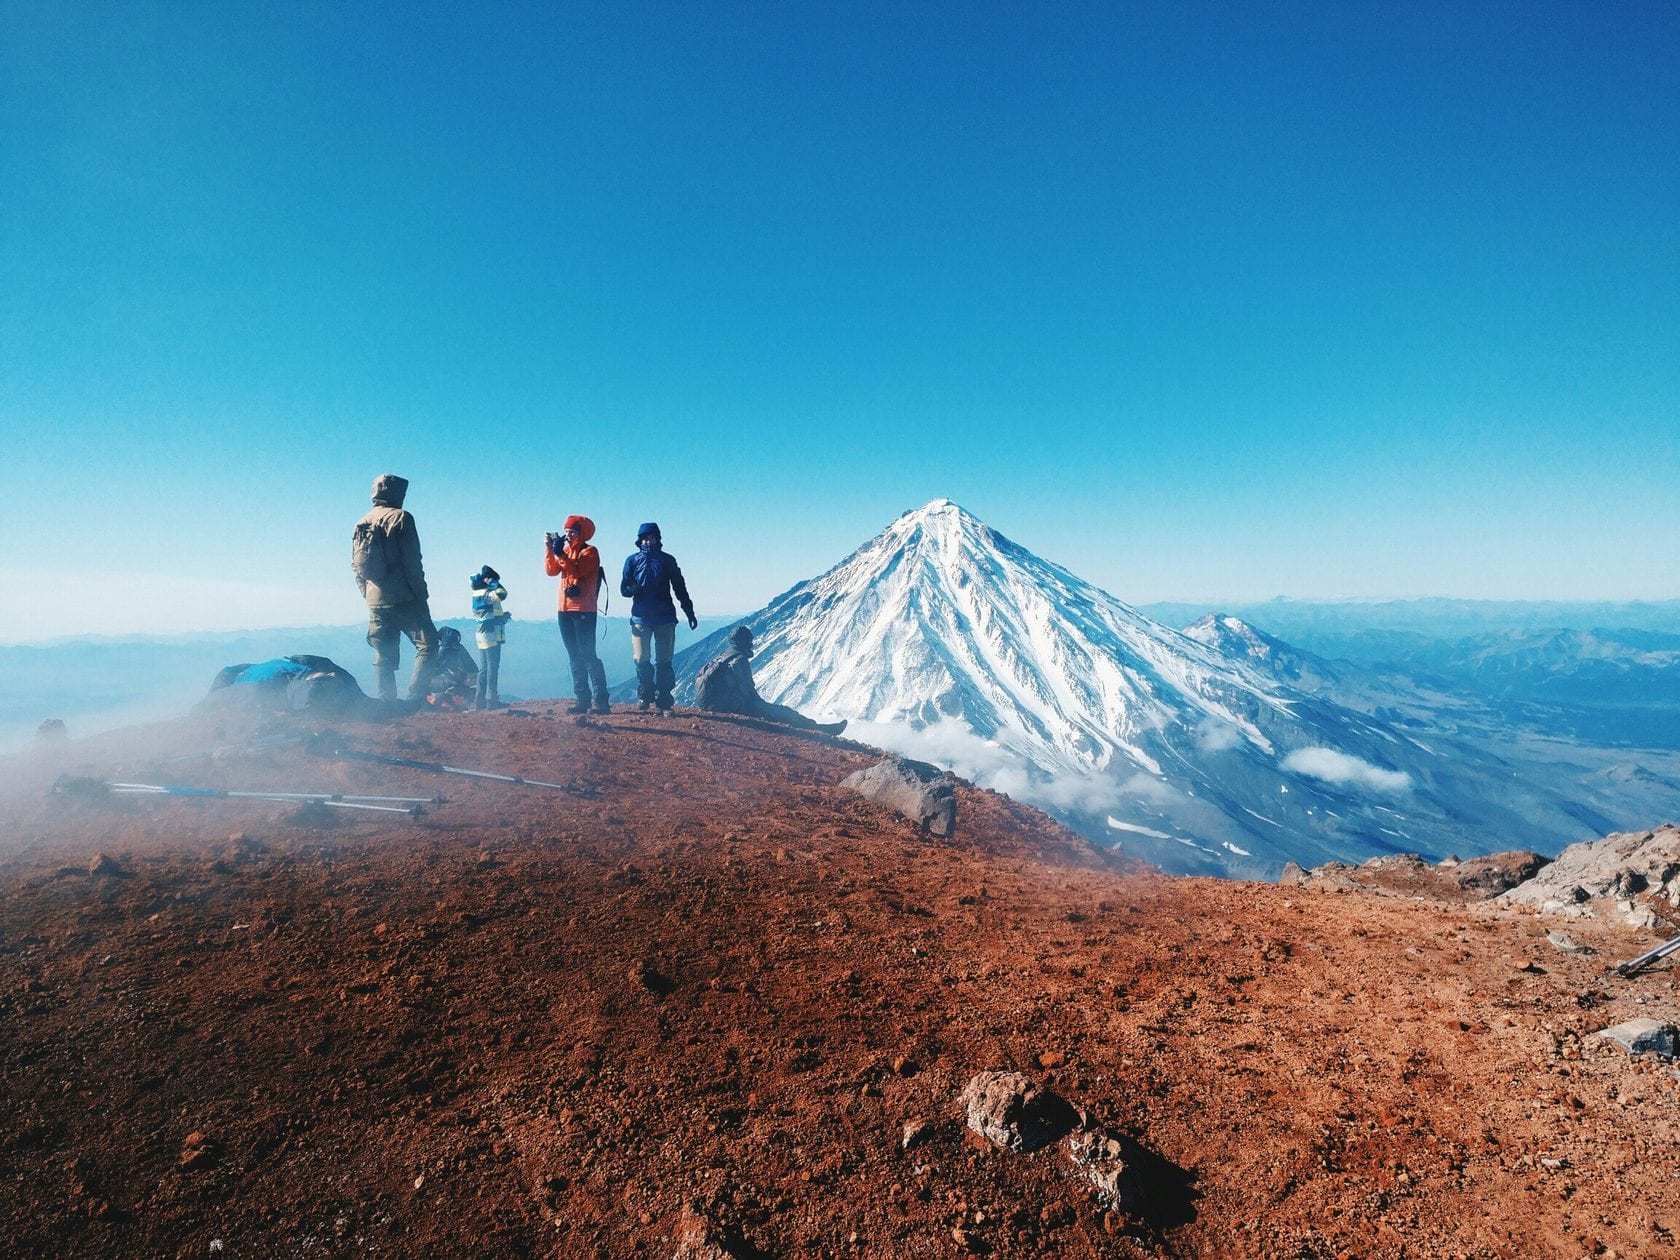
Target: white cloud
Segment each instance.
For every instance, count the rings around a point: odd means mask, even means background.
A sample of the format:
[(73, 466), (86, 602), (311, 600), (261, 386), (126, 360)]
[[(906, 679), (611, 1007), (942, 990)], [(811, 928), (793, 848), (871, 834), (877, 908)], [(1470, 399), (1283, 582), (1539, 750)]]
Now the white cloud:
[(1404, 772), (1384, 769), (1361, 759), (1327, 747), (1307, 747), (1291, 752), (1281, 763), (1283, 769), (1341, 786), (1353, 786), (1386, 793), (1396, 793), (1408, 790), (1412, 784), (1411, 776)]
[(1093, 813), (1112, 808), (1122, 800), (1122, 793), (1112, 780), (1099, 775), (1067, 773), (1051, 777), (1035, 769), (1014, 752), (977, 735), (955, 720), (947, 720), (918, 730), (901, 723), (852, 722), (847, 729), (847, 737), (946, 768), (977, 785), (1002, 792), (1018, 800), (1056, 810)]
[(1198, 749), (1205, 753), (1217, 753), (1231, 750), (1240, 744), (1242, 736), (1237, 727), (1213, 717), (1209, 717), (1198, 723), (1194, 730), (1195, 741)]

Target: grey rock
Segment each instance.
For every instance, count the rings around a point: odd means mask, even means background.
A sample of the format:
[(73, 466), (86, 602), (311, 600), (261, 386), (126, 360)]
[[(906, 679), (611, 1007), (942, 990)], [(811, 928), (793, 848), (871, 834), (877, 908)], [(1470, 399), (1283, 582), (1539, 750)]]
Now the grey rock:
[(1079, 1176), (1090, 1185), (1100, 1205), (1107, 1210), (1126, 1212), (1134, 1210), (1141, 1196), (1141, 1189), (1136, 1171), (1137, 1163), (1130, 1141), (1120, 1135), (1087, 1128), (1071, 1135), (1063, 1142), (1063, 1148)]
[(890, 756), (881, 762), (847, 776), (842, 785), (909, 818), (925, 834), (947, 837), (954, 834), (956, 822), (955, 778), (951, 775), (930, 764), (896, 756)]
[(1591, 955), (1597, 951), (1576, 941), (1566, 933), (1559, 931), (1550, 931), (1547, 936), (1548, 943), (1563, 952), (1580, 955)]
[(1643, 924), (1649, 913), (1631, 899), (1650, 893), (1680, 905), (1680, 827), (1666, 824), (1649, 831), (1617, 833), (1569, 846), (1550, 864), (1497, 899), (1501, 904), (1533, 907), (1543, 912), (1579, 916), (1593, 914)]
[(975, 1075), (963, 1090), (960, 1100), (965, 1107), (968, 1127), (1001, 1148), (1018, 1153), (1030, 1152), (1053, 1142), (1073, 1128), (1077, 1118), (1069, 1105), (1054, 1093), (1038, 1085), (1021, 1072), (987, 1071)]
[(1279, 881), (1280, 885), (1297, 886), (1303, 885), (1306, 881), (1307, 872), (1298, 864), (1292, 860), (1285, 863), (1280, 874)]
[(1674, 1025), (1649, 1018), (1637, 1018), (1602, 1030), (1594, 1035), (1607, 1039), (1620, 1046), (1630, 1054), (1652, 1053), (1669, 1058), (1680, 1056), (1680, 1032)]

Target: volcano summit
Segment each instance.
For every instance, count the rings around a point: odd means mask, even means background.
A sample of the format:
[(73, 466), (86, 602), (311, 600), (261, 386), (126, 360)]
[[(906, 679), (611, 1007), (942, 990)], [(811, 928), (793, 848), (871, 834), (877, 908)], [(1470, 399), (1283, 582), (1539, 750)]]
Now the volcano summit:
[[(797, 585), (745, 620), (759, 646), (755, 672), (765, 697), (810, 713), (847, 718), (859, 737), (944, 764), (975, 780), (1049, 808), (1092, 837), (1115, 842), (1169, 871), (1274, 876), (1287, 859), (1307, 864), (1408, 850), (1434, 856), (1532, 843), (1536, 833), (1569, 835), (1600, 825), (1541, 784), (1513, 784), (1511, 771), (1476, 748), (1418, 737), (1261, 667), (1227, 635), (1192, 636), (1153, 621), (1119, 599), (1012, 541), (946, 498), (901, 516), (828, 572)], [(679, 696), (692, 699), (694, 674), (722, 645), (721, 631), (678, 656)]]

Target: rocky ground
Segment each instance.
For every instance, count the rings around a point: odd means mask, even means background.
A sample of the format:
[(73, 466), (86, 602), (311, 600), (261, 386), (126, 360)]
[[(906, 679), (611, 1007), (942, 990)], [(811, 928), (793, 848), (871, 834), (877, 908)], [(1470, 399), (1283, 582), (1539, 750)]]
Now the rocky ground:
[[(1680, 1248), (1680, 1085), (1672, 1068), (1591, 1037), (1631, 1016), (1680, 1014), (1672, 968), (1622, 981), (1604, 968), (1658, 938), (1596, 919), (1566, 924), (1584, 954), (1548, 942), (1559, 923), (1523, 910), (1368, 892), (1168, 879), (1118, 867), (1043, 816), (992, 794), (961, 788), (956, 836), (934, 839), (836, 785), (872, 759), (857, 749), (694, 716), (572, 721), (545, 704), (492, 715), (425, 715), (348, 734), (358, 747), (551, 779), (567, 792), (330, 760), (294, 743), (241, 754), (250, 733), (191, 723), (48, 749), (0, 768), (0, 1218), (14, 1254), (37, 1256), (939, 1257), (944, 1256), (1655, 1256)], [(448, 795), (420, 819), (247, 802), (51, 794), (65, 771), (209, 785)], [(964, 1125), (971, 1107), (1007, 1107), (1009, 1081), (983, 1072), (1017, 1073), (1054, 1104), (1057, 1129), (1038, 1149), (1008, 1150)]]

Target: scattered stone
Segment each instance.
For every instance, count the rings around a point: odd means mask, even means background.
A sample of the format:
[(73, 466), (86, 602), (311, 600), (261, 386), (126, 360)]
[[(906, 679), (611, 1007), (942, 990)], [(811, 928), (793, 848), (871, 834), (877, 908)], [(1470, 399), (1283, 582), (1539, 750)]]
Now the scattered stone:
[(676, 1235), (677, 1247), (671, 1260), (735, 1260), (741, 1249), (739, 1238), (709, 1222), (693, 1205), (685, 1205), (678, 1219)]
[(842, 785), (909, 818), (923, 834), (948, 837), (954, 834), (956, 822), (955, 777), (935, 766), (895, 755), (846, 777)]
[(1059, 1051), (1049, 1050), (1038, 1054), (1038, 1064), (1045, 1069), (1052, 1069), (1063, 1064), (1066, 1058), (1065, 1054)]
[(1292, 860), (1285, 863), (1279, 877), (1279, 885), (1292, 886), (1300, 886), (1306, 882), (1307, 872), (1297, 863)]
[(179, 1168), (184, 1171), (194, 1171), (214, 1165), (216, 1154), (215, 1145), (202, 1131), (194, 1130), (185, 1138), (178, 1162)]
[(1599, 1031), (1594, 1035), (1613, 1042), (1632, 1055), (1651, 1053), (1666, 1058), (1680, 1057), (1680, 1031), (1672, 1024), (1649, 1018), (1637, 1018)]
[(965, 1108), (968, 1128), (1001, 1148), (1018, 1153), (1030, 1152), (1052, 1142), (1073, 1128), (1076, 1118), (1070, 1106), (1060, 1097), (1038, 1085), (1021, 1072), (987, 1071), (975, 1075), (963, 1090), (960, 1099)]
[(900, 1149), (907, 1150), (918, 1144), (931, 1135), (932, 1127), (925, 1119), (917, 1118), (905, 1123), (902, 1131)]
[(1106, 1210), (1123, 1213), (1135, 1211), (1141, 1191), (1135, 1170), (1136, 1158), (1128, 1159), (1131, 1150), (1129, 1142), (1123, 1136), (1094, 1129), (1085, 1129), (1070, 1135), (1063, 1144), (1065, 1152), (1082, 1178), (1090, 1184), (1100, 1205)]
[(891, 1065), (891, 1069), (894, 1075), (905, 1077), (914, 1075), (918, 1069), (918, 1065), (906, 1055), (899, 1055), (894, 1058)]
[(1588, 955), (1595, 954), (1595, 950), (1576, 941), (1566, 933), (1556, 930), (1549, 932), (1546, 939), (1552, 946), (1565, 953), (1580, 955)]
[(494, 869), (501, 864), (491, 851), (481, 848), (477, 853), (474, 864), (477, 869), (482, 870)]
[(635, 985), (649, 992), (659, 995), (665, 995), (675, 987), (675, 982), (660, 972), (652, 959), (644, 957), (636, 962), (630, 969), (630, 978)]
[(126, 878), (129, 874), (112, 858), (103, 852), (99, 852), (94, 855), (87, 869), (89, 874), (95, 876), (107, 876), (117, 878)]

